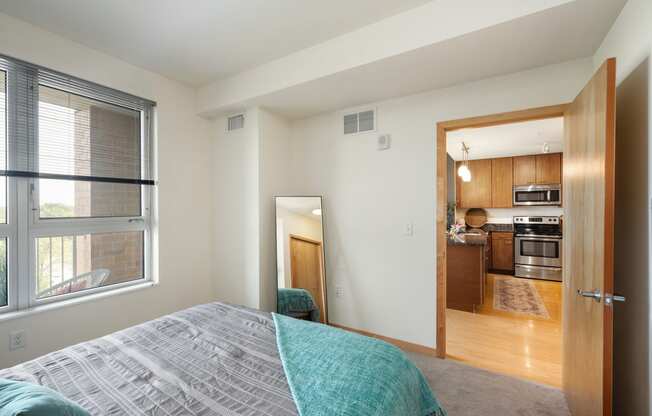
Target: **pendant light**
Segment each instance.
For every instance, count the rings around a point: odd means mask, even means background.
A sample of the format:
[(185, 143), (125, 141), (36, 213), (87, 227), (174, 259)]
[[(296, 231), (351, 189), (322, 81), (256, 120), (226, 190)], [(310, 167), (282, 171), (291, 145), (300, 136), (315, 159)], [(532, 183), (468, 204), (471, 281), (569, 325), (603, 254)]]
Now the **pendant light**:
[(463, 160), (458, 169), (458, 176), (460, 176), (463, 182), (471, 182), (471, 172), (468, 166), (469, 147), (463, 142), (462, 143)]

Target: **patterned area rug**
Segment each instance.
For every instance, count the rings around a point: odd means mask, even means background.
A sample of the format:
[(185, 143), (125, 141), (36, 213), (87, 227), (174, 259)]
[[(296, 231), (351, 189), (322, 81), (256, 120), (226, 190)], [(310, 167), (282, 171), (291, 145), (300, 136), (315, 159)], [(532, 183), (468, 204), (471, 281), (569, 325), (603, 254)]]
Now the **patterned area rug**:
[(514, 279), (496, 279), (494, 283), (494, 309), (513, 313), (531, 315), (541, 318), (550, 319), (549, 314), (534, 284), (530, 280), (512, 278)]

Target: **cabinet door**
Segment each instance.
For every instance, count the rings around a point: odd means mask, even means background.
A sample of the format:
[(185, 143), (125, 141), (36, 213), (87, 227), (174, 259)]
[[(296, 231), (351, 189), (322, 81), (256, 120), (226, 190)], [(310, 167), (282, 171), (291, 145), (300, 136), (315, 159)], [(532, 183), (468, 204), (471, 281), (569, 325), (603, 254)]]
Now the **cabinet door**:
[(561, 184), (561, 153), (555, 153), (553, 154), (546, 154), (536, 155), (536, 180), (537, 184)]
[(510, 233), (492, 232), (492, 268), (498, 270), (513, 270), (514, 266), (513, 261), (514, 258), (513, 235), (514, 234)]
[(513, 182), (513, 161), (511, 157), (506, 158), (492, 159), (492, 208), (512, 208)]
[(458, 200), (459, 208), (490, 208), (492, 202), (491, 198), (492, 184), (492, 166), (491, 159), (475, 160), (469, 161), (469, 168), (471, 172), (471, 182), (464, 182), (456, 174), (459, 191)]
[(535, 156), (521, 156), (513, 158), (513, 181), (515, 186), (522, 185), (530, 185), (536, 183), (536, 160)]

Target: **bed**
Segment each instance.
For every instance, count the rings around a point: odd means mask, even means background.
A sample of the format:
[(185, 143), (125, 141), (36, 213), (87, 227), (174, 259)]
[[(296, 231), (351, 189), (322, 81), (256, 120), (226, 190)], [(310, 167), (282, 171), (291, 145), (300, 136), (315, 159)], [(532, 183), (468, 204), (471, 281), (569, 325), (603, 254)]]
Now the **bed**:
[[(220, 303), (209, 303), (181, 311), (90, 341), (81, 343), (4, 370), (0, 370), (0, 378), (38, 383), (52, 389), (80, 405), (93, 415), (226, 415), (230, 416), (251, 415), (283, 416), (298, 415), (299, 411), (289, 385), (277, 344), (275, 321), (271, 314), (243, 307)], [(291, 322), (300, 322), (312, 330), (324, 325), (283, 317)]]

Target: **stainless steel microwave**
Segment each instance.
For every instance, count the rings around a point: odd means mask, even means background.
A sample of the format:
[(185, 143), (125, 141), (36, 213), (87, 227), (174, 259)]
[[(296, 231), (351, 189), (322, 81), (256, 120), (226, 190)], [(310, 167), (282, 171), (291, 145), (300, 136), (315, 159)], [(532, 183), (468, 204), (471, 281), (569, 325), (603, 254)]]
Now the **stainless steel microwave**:
[(518, 206), (556, 205), (561, 205), (561, 185), (556, 184), (554, 185), (537, 185), (515, 186), (513, 188), (513, 205)]

